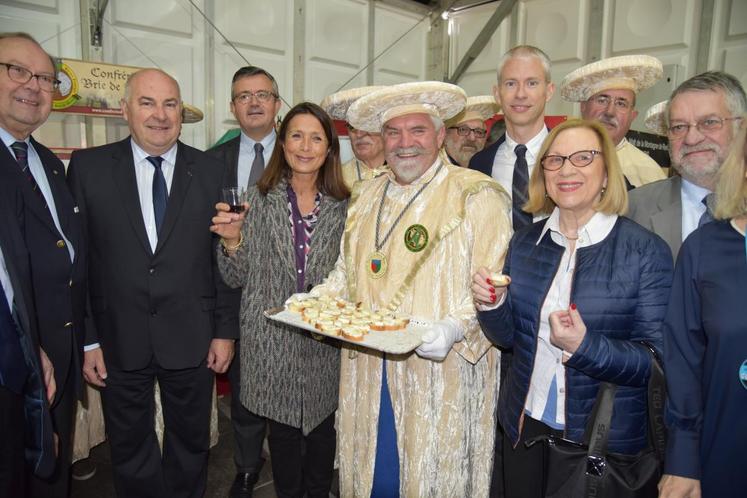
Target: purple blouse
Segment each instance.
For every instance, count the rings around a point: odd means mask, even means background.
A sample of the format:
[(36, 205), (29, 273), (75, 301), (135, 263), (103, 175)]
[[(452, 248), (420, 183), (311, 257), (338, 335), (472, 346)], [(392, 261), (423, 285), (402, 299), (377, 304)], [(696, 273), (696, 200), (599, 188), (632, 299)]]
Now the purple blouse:
[(310, 250), (310, 246), (313, 229), (317, 222), (322, 197), (320, 192), (316, 194), (315, 201), (315, 207), (308, 215), (302, 216), (299, 209), (296, 195), (291, 186), (287, 185), (287, 190), (289, 214), (296, 266), (297, 284), (296, 292), (304, 292), (305, 280), (306, 259)]

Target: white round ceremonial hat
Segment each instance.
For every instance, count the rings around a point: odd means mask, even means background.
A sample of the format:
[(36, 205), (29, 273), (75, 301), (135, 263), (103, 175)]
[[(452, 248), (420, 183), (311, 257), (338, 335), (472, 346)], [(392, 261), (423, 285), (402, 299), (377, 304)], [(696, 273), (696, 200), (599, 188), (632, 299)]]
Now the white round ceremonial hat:
[(644, 124), (646, 128), (656, 134), (666, 136), (667, 134), (667, 129), (665, 115), (668, 100), (657, 103), (650, 107), (646, 112), (644, 120)]
[(352, 103), (360, 98), (373, 92), (385, 88), (385, 86), (364, 86), (340, 91), (325, 97), (319, 105), (334, 119), (339, 120), (347, 120), (347, 112)]
[(433, 81), (406, 83), (390, 86), (367, 95), (355, 101), (350, 107), (347, 114), (348, 122), (357, 129), (372, 132), (380, 132), (384, 123), (396, 117), (409, 114), (424, 113), (436, 116), (445, 121), (461, 112), (465, 105), (467, 99), (466, 94), (459, 86), (448, 83)]
[(204, 117), (203, 112), (198, 108), (190, 104), (183, 104), (182, 117), (182, 122), (186, 124), (200, 122)]
[(588, 64), (575, 70), (566, 76), (561, 83), (560, 92), (564, 100), (574, 102), (584, 102), (594, 95), (605, 90), (617, 89), (626, 90), (631, 90), (636, 94), (652, 86), (663, 77), (663, 66), (660, 60), (654, 57), (646, 55), (628, 55), (624, 56), (613, 57)]
[(447, 126), (455, 126), (467, 121), (476, 120), (486, 121), (499, 112), (501, 107), (495, 100), (494, 96), (490, 95), (468, 97), (464, 109), (458, 114), (447, 121)]

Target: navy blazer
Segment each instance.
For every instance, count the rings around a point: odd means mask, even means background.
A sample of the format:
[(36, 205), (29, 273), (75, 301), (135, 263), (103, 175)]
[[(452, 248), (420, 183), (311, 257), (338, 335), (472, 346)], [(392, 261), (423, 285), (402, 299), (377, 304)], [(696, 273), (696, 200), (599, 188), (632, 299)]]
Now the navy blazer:
[(505, 133), (499, 137), (499, 139), (488, 147), (476, 153), (471, 159), (469, 164), (469, 168), (483, 173), (488, 176), (492, 176), (492, 170), (494, 159), (498, 149), (506, 140), (506, 135)]
[[(24, 445), (26, 461), (30, 469), (38, 476), (44, 478), (49, 477), (54, 470), (56, 462), (52, 424), (39, 357), (39, 339), (31, 276), (30, 257), (16, 213), (16, 204), (22, 194), (11, 185), (0, 183), (0, 245), (7, 270), (14, 292), (14, 308), (20, 335), (20, 342), (28, 372), (28, 376), (23, 393), (25, 418), (24, 435)], [(13, 431), (21, 428), (3, 427), (1, 431)]]
[[(579, 348), (566, 362), (565, 438), (581, 442), (601, 381), (618, 384), (609, 436), (609, 451), (634, 454), (647, 446), (647, 386), (650, 369), (650, 352), (639, 343), (644, 340), (660, 351), (662, 346), (661, 325), (666, 310), (673, 271), (670, 249), (661, 238), (628, 219), (620, 216), (609, 235), (598, 243), (578, 249), (575, 272), (573, 276), (571, 302), (576, 304), (588, 330)], [(503, 428), (516, 446), (520, 436), (519, 428), (529, 387), (536, 352), (540, 310), (560, 264), (564, 249), (553, 241), (549, 230), (537, 244), (546, 219), (515, 232), (510, 244), (503, 271), (512, 278), (505, 304), (494, 310), (477, 314), (487, 337), (498, 346), (513, 349), (514, 358), (506, 379), (500, 390), (498, 413)]]
[(87, 250), (82, 231), (80, 217), (75, 211), (73, 198), (66, 185), (64, 164), (49, 150), (31, 137), (31, 142), (42, 162), (54, 201), (61, 229), (74, 248), (75, 260), (71, 263), (67, 247), (42, 199), (32, 190), (29, 182), (10, 151), (5, 147), (0, 147), (0, 180), (20, 192), (15, 208), (29, 253), (35, 305), (38, 312), (39, 340), (54, 366), (58, 397), (63, 393), (66, 380), (74, 382), (78, 396), (82, 396), (82, 351), (85, 333), (85, 273), (87, 262)]

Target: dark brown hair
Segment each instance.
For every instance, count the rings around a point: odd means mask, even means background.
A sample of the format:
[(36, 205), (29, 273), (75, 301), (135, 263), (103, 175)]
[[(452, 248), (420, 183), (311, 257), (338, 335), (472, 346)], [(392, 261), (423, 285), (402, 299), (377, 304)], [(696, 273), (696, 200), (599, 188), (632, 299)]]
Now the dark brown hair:
[(278, 140), (281, 146), (275, 146), (267, 167), (257, 183), (257, 187), (260, 193), (265, 195), (283, 179), (287, 180), (291, 177), (292, 171), (286, 160), (283, 147), (290, 122), (297, 114), (309, 114), (315, 117), (320, 123), (324, 131), (329, 147), (326, 159), (317, 176), (317, 188), (322, 194), (341, 200), (349, 197), (350, 193), (343, 180), (340, 161), (340, 148), (338, 138), (333, 121), (327, 113), (319, 106), (310, 102), (303, 102), (296, 105), (287, 113), (280, 126), (278, 133)]

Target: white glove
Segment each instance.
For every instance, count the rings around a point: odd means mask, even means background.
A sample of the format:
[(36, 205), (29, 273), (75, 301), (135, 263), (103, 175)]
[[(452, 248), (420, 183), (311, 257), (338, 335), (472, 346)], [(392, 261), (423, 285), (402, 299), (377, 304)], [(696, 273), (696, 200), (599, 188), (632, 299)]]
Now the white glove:
[(464, 333), (462, 325), (458, 320), (452, 317), (446, 317), (446, 318), (436, 322), (422, 336), (423, 343), (414, 351), (423, 358), (435, 361), (443, 361), (451, 349), (453, 344), (462, 340)]

